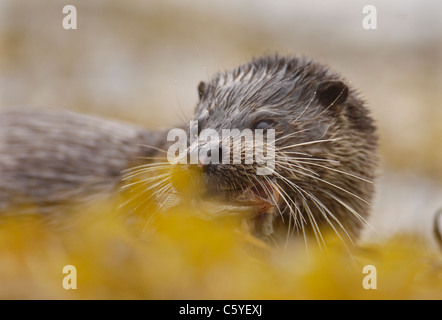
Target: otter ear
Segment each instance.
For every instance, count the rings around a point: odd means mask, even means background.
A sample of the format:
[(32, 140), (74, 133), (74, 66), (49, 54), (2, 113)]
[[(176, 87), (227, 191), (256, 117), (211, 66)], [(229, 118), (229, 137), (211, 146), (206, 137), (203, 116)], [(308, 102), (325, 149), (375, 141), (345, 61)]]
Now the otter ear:
[(322, 105), (328, 108), (334, 106), (338, 106), (343, 104), (347, 100), (348, 96), (348, 88), (343, 82), (339, 81), (324, 81), (318, 85), (316, 93), (319, 101)]
[(201, 81), (198, 86), (198, 92), (200, 101), (205, 95), (208, 89), (209, 85), (206, 83), (202, 81)]

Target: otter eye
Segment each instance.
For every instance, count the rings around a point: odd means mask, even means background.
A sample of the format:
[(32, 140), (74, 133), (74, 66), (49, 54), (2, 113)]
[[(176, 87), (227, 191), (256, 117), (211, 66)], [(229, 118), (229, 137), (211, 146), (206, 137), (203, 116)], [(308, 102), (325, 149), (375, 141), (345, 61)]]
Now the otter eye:
[(266, 120), (262, 120), (260, 121), (259, 121), (255, 124), (253, 129), (258, 129), (265, 130), (273, 128), (274, 123), (272, 122), (274, 121)]

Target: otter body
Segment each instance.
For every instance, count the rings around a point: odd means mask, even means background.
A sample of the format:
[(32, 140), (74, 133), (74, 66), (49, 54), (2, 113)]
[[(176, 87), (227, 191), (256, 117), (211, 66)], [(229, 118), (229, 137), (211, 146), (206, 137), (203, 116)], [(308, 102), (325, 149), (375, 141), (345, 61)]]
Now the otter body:
[[(314, 234), (319, 241), (323, 229), (329, 229), (355, 240), (369, 215), (370, 203), (373, 198), (377, 161), (377, 140), (373, 121), (358, 94), (342, 77), (325, 66), (309, 59), (294, 57), (282, 57), (275, 55), (255, 59), (232, 70), (216, 74), (211, 81), (198, 86), (199, 99), (194, 116), (200, 129), (213, 129), (221, 134), (223, 129), (275, 129), (275, 169), (266, 176), (256, 175), (257, 164), (239, 164), (199, 165), (207, 195), (235, 205), (256, 208), (251, 220), (254, 234), (265, 237), (271, 236), (275, 229), (282, 228), (292, 233)], [(34, 111), (0, 111), (0, 211), (24, 199), (33, 201), (42, 208), (49, 208), (54, 204), (104, 193), (109, 194), (121, 183), (122, 171), (143, 162), (139, 157), (153, 157), (157, 148), (165, 150), (167, 135), (115, 122), (65, 112), (32, 110)], [(141, 145), (148, 145), (154, 148), (146, 148)]]
[(142, 157), (152, 156), (156, 151), (142, 144), (156, 145), (163, 142), (160, 132), (153, 132), (122, 123), (66, 111), (29, 109), (23, 110), (0, 110), (0, 212), (6, 210), (12, 206), (17, 207), (28, 204), (35, 205), (40, 212), (51, 212), (60, 205), (68, 205), (84, 203), (88, 199), (92, 200), (99, 196), (111, 194), (121, 182), (122, 171), (142, 161)]

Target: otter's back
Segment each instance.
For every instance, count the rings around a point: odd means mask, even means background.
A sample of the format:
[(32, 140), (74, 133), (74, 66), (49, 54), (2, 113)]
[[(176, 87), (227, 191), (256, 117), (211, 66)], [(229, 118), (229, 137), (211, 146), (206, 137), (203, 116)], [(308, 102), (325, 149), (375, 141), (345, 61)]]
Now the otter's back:
[(96, 196), (100, 194), (107, 194), (117, 186), (121, 177), (121, 171), (129, 167), (143, 156), (149, 156), (154, 152), (141, 144), (154, 144), (159, 138), (156, 134), (130, 125), (65, 111), (28, 109), (24, 110), (0, 110), (0, 211), (4, 211), (12, 205), (19, 205), (23, 203), (31, 203), (50, 210), (51, 206), (67, 202), (83, 202), (87, 196)]

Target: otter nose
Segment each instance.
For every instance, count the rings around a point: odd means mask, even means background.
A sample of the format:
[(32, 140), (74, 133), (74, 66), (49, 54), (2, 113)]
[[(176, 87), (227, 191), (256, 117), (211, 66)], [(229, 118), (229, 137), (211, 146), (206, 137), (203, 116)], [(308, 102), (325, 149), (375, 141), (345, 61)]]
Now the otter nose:
[(206, 169), (214, 165), (221, 163), (223, 151), (221, 146), (216, 147), (218, 148), (211, 147), (213, 148), (201, 148), (199, 153), (197, 166), (200, 168)]
[(201, 154), (198, 158), (198, 162), (197, 165), (199, 168), (203, 168), (206, 164), (206, 160), (207, 161), (205, 156), (201, 156)]

